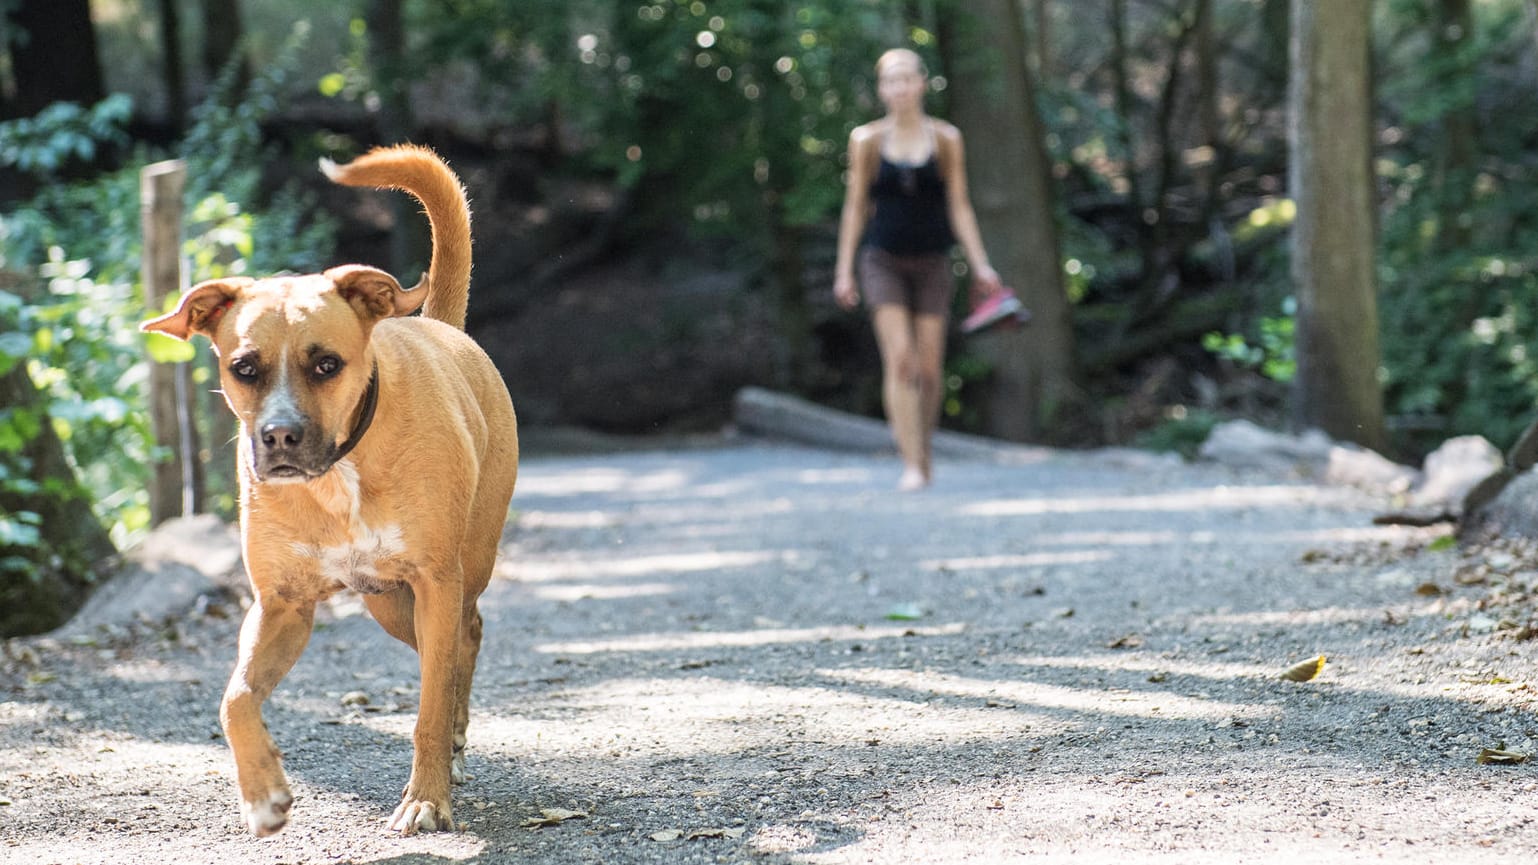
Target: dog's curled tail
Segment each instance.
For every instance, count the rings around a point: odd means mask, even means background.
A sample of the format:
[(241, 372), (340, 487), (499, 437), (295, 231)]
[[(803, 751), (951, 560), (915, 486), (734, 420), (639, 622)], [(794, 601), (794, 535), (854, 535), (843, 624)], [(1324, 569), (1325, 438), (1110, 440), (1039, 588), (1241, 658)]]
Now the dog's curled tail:
[(332, 181), (347, 186), (398, 189), (409, 193), (422, 203), (431, 225), (432, 254), (428, 271), (414, 290), (426, 290), (424, 315), (463, 330), (465, 326), (471, 265), (470, 213), (467, 197), (459, 179), (442, 159), (428, 147), (404, 144), (373, 149), (344, 165), (338, 165), (328, 159), (320, 159), (320, 168)]

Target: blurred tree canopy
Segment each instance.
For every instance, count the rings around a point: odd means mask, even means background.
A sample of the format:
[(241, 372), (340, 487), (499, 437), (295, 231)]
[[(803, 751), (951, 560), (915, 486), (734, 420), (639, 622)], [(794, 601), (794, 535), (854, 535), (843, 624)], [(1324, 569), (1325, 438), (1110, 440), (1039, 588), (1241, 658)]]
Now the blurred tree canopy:
[[(76, 477), (54, 489), (87, 498), (120, 545), (143, 531), (143, 464), (143, 345), (124, 333), (138, 316), (136, 168), (158, 158), (190, 159), (188, 274), (306, 268), (377, 248), (377, 235), (394, 228), (396, 269), (421, 265), (421, 237), (409, 206), (390, 216), (321, 186), (312, 159), (404, 138), (437, 145), (468, 175), (480, 225), (496, 235), (479, 253), (473, 323), (571, 352), (585, 341), (520, 327), (532, 310), (617, 290), (640, 275), (676, 293), (706, 270), (720, 290), (664, 298), (604, 336), (624, 362), (553, 389), (597, 391), (611, 405), (637, 393), (667, 393), (719, 420), (729, 387), (752, 382), (787, 387), (834, 405), (875, 413), (878, 375), (866, 322), (830, 303), (833, 242), (849, 130), (879, 114), (871, 64), (884, 48), (913, 47), (932, 71), (931, 112), (965, 118), (970, 145), (1030, 106), (979, 101), (989, 70), (965, 66), (985, 36), (1018, 29), (1020, 51), (992, 73), (1029, 69), (1055, 213), (1071, 368), (1083, 405), (1032, 434), (1047, 442), (1190, 448), (1218, 418), (1240, 416), (1283, 426), (1298, 364), (1288, 236), (1298, 211), (1288, 187), (1289, 0), (787, 0), (343, 0), (2, 0), (0, 12), (0, 369), (22, 369), (43, 398), (36, 412), (0, 406), (0, 570), (34, 573), (39, 563), (38, 511), (5, 496), (38, 484), (28, 446), (45, 411)], [(1524, 121), (1538, 75), (1538, 5), (1530, 0), (1382, 0), (1371, 5), (1371, 138), (1382, 390), (1391, 456), (1411, 461), (1450, 435), (1478, 433), (1505, 447), (1532, 418), (1538, 384), (1538, 129)], [(968, 341), (954, 340), (947, 362), (946, 425), (982, 430), (992, 382), (1015, 371)], [(583, 278), (623, 260), (650, 262), (603, 281)], [(625, 432), (655, 429), (655, 413), (609, 422)], [(738, 365), (714, 377), (688, 374), (726, 358)], [(573, 423), (558, 405), (527, 416)], [(995, 157), (993, 144), (968, 151), (971, 164)]]

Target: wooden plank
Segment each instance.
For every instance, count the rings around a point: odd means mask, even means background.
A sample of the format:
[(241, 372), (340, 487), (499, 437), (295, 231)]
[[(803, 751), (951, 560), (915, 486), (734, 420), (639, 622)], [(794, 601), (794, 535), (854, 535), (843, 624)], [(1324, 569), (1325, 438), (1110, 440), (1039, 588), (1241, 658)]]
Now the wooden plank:
[[(150, 487), (152, 525), (202, 509), (202, 482), (196, 428), (191, 411), (191, 363), (151, 363), (148, 388), (152, 430), (158, 448), (171, 456), (155, 462)], [(142, 252), (141, 271), (147, 310), (153, 313), (162, 309), (166, 296), (179, 294), (182, 289), (181, 236), (186, 167), (179, 159), (146, 165), (140, 175)]]

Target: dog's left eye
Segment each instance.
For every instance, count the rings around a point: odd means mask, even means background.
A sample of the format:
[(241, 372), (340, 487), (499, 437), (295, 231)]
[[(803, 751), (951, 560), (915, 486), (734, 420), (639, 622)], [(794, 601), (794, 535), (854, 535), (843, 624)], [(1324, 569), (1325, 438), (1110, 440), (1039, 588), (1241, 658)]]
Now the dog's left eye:
[(342, 367), (342, 363), (340, 359), (334, 356), (325, 356), (314, 361), (313, 372), (316, 377), (321, 379), (328, 378), (336, 374)]
[(244, 382), (252, 382), (257, 378), (258, 372), (256, 364), (249, 358), (243, 357), (233, 361), (229, 367), (232, 374), (237, 380)]

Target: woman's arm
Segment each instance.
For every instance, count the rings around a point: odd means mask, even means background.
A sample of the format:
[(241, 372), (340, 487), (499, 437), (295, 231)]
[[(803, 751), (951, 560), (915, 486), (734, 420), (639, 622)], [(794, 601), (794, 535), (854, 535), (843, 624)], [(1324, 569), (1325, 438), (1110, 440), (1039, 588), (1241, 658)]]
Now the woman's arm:
[(852, 130), (849, 141), (849, 169), (844, 202), (839, 223), (834, 289), (835, 300), (845, 309), (853, 309), (858, 305), (859, 299), (854, 270), (854, 261), (859, 242), (869, 215), (869, 189), (876, 137), (867, 124)]
[(966, 179), (964, 145), (961, 132), (952, 125), (937, 123), (938, 130), (937, 143), (946, 190), (947, 214), (953, 231), (962, 248), (973, 275), (973, 288), (975, 292), (989, 293), (1002, 289), (1002, 281), (991, 265), (982, 241), (974, 209), (971, 203)]

